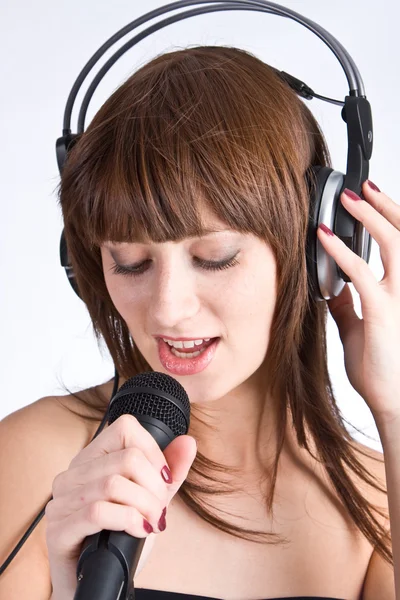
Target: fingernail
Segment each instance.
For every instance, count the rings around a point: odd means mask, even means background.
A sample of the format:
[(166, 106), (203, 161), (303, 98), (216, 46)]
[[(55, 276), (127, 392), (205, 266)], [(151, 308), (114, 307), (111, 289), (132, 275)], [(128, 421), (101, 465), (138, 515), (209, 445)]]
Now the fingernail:
[(158, 523), (158, 528), (160, 531), (164, 531), (166, 528), (166, 512), (167, 508), (165, 507), (162, 512), (160, 519)]
[(324, 224), (322, 222), (319, 226), (319, 227), (322, 231), (330, 236), (334, 236), (333, 232)]
[(172, 483), (172, 476), (170, 471), (168, 467), (166, 466), (165, 465), (161, 471), (161, 474), (164, 480), (168, 483)]
[(353, 200), (358, 201), (362, 199), (354, 192), (353, 191), (346, 188), (343, 190), (346, 195)]
[(147, 520), (143, 519), (143, 527), (147, 533), (151, 533), (153, 532), (153, 528), (152, 526)]
[(381, 191), (372, 181), (368, 180), (367, 181), (367, 182), (369, 186), (372, 190), (377, 192), (381, 192)]

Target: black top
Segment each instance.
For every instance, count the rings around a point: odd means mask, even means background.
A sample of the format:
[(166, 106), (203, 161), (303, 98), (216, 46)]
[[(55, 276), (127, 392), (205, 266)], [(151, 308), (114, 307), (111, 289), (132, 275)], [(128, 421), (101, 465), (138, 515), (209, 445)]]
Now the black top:
[[(174, 592), (141, 588), (135, 588), (135, 600), (183, 600), (183, 598), (187, 598), (189, 600), (221, 600), (215, 598), (189, 594)], [(344, 600), (342, 599), (314, 596), (300, 596), (298, 597), (290, 597), (270, 598), (264, 600)]]

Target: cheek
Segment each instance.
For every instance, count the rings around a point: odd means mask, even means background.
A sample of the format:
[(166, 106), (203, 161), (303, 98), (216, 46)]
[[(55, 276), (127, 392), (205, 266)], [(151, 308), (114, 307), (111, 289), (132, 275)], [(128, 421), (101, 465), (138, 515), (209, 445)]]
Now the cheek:
[(276, 277), (273, 265), (268, 265), (265, 267), (259, 266), (249, 270), (228, 292), (223, 292), (231, 309), (237, 313), (237, 318), (257, 322), (268, 322), (274, 309), (276, 300)]
[(223, 309), (226, 318), (227, 330), (229, 336), (236, 349), (242, 353), (249, 352), (250, 347), (255, 353), (263, 355), (267, 350), (269, 339), (269, 335), (276, 303), (276, 285), (275, 278), (269, 269), (267, 278), (265, 271), (256, 271), (253, 276), (246, 277), (242, 285), (228, 294), (226, 303)]
[(134, 315), (138, 308), (138, 301), (137, 294), (134, 290), (134, 284), (128, 280), (124, 281), (122, 277), (106, 277), (105, 280), (107, 289), (112, 302), (119, 313), (127, 321), (130, 313)]

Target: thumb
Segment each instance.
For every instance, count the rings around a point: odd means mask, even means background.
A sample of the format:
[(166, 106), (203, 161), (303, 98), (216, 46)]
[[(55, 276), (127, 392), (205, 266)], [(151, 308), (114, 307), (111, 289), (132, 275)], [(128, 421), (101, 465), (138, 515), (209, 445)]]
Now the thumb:
[(361, 322), (361, 320), (355, 312), (353, 298), (351, 290), (347, 282), (338, 296), (331, 299), (327, 302), (332, 317), (337, 324), (339, 333), (342, 343), (345, 343), (348, 333), (350, 333), (354, 330), (355, 324)]
[(194, 437), (187, 435), (181, 435), (176, 438), (167, 446), (163, 452), (171, 472), (173, 482), (168, 487), (170, 494), (170, 500), (175, 495), (185, 480), (197, 453), (197, 444)]

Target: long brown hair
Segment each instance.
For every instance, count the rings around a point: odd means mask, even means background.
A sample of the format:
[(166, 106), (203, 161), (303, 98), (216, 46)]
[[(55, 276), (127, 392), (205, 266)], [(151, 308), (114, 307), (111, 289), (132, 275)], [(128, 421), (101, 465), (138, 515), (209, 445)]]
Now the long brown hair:
[[(137, 71), (106, 101), (71, 152), (64, 169), (59, 191), (68, 249), (81, 296), (88, 309), (98, 342), (104, 338), (119, 374), (126, 379), (152, 369), (135, 346), (129, 330), (110, 299), (105, 283), (99, 246), (105, 241), (152, 241), (158, 243), (202, 235), (200, 207), (204, 201), (217, 217), (237, 231), (251, 233), (270, 244), (277, 262), (277, 298), (266, 359), (271, 380), (270, 390), (279, 399), (278, 444), (265, 506), (272, 512), (279, 457), (284, 443), (288, 410), (296, 431), (298, 444), (313, 456), (307, 439), (310, 434), (317, 449), (317, 456), (357, 528), (391, 565), (393, 561), (388, 533), (373, 513), (389, 518), (387, 514), (367, 501), (353, 483), (348, 470), (376, 489), (387, 494), (356, 457), (356, 451), (365, 454), (353, 443), (335, 399), (327, 367), (326, 329), (327, 303), (314, 300), (306, 263), (306, 241), (313, 181), (310, 165), (331, 165), (327, 145), (316, 121), (304, 103), (272, 69), (250, 53), (235, 48), (205, 46), (162, 54)], [(179, 493), (184, 502), (206, 521), (225, 532), (246, 539), (283, 543), (279, 536), (241, 528), (219, 518), (199, 496), (229, 493), (226, 485), (215, 488), (222, 467), (198, 452), (188, 476)], [(102, 414), (107, 406), (100, 397), (90, 405)], [(82, 404), (93, 402), (82, 396)]]

